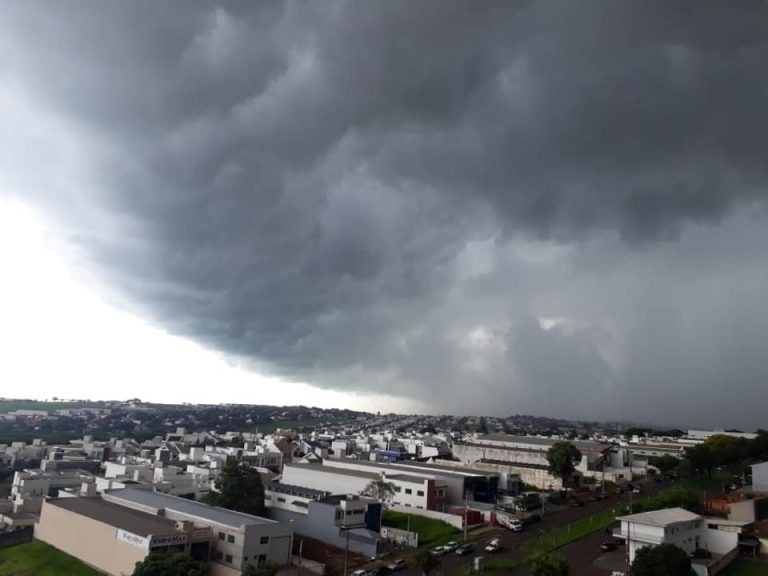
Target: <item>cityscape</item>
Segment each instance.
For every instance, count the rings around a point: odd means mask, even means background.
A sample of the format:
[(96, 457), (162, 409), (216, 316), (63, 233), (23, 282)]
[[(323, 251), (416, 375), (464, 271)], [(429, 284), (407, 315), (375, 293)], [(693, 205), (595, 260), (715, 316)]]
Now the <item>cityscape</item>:
[(0, 576), (768, 576), (768, 0), (1, 0), (0, 16)]

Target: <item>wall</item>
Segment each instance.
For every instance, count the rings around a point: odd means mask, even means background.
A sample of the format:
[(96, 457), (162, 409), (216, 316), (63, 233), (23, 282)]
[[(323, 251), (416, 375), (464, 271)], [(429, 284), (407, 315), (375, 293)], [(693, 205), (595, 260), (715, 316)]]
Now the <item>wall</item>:
[(768, 461), (763, 463), (757, 464), (752, 466), (752, 470), (753, 478), (752, 482), (753, 490), (759, 492), (768, 492)]
[(700, 548), (704, 549), (716, 554), (726, 554), (730, 552), (738, 546), (738, 533), (714, 529), (710, 529), (705, 527), (702, 531), (700, 543)]
[(463, 529), (463, 519), (459, 516), (441, 512), (412, 508), (396, 505), (392, 505), (387, 508), (389, 509), (398, 512), (440, 520), (458, 529)]
[(46, 503), (42, 507), (40, 519), (34, 530), (34, 537), (59, 549), (102, 571), (114, 576), (132, 575), (136, 562), (144, 559), (148, 553), (147, 550), (117, 539), (117, 531), (114, 527)]
[(7, 547), (32, 540), (33, 536), (33, 526), (28, 526), (21, 529), (0, 533), (0, 548)]
[[(270, 508), (270, 517), (281, 522), (293, 522), (294, 529), (296, 534), (316, 539), (336, 548), (344, 548), (346, 544), (346, 534), (339, 530), (336, 524), (336, 506), (313, 501), (307, 514), (300, 514), (275, 508)], [(349, 543), (349, 550), (371, 557), (376, 556), (378, 548), (378, 541), (370, 541), (351, 537)]]
[(745, 501), (729, 503), (728, 508), (729, 512), (728, 515), (728, 519), (741, 521), (752, 522), (756, 521), (755, 514), (755, 504), (754, 500), (743, 500)]
[(340, 469), (339, 473), (334, 473), (327, 468), (316, 465), (294, 465), (284, 467), (281, 482), (285, 484), (306, 487), (338, 494), (360, 494), (373, 479), (360, 476), (345, 475)]

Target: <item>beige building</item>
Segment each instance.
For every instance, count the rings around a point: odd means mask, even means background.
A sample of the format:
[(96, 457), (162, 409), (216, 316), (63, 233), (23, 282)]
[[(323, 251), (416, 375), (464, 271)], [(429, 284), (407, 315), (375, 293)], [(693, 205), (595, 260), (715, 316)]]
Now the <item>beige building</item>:
[(39, 521), (35, 526), (34, 536), (93, 567), (113, 576), (130, 576), (137, 562), (141, 561), (152, 551), (177, 550), (202, 560), (208, 559), (211, 536), (210, 530), (201, 530), (188, 523), (171, 520), (110, 503), (98, 498), (63, 498), (47, 500), (43, 503)]

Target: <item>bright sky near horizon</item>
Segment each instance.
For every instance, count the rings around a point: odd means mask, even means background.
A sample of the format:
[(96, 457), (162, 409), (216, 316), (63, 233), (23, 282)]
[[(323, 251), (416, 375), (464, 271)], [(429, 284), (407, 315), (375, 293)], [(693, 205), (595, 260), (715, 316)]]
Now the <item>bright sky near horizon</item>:
[(68, 250), (49, 234), (45, 220), (17, 199), (0, 194), (0, 261), (2, 268), (0, 287), (0, 348), (3, 360), (0, 364), (0, 396), (21, 398), (44, 399), (53, 397), (101, 399), (120, 399), (136, 397), (159, 402), (240, 403), (350, 408), (364, 410), (377, 406), (385, 410), (404, 410), (405, 402), (395, 398), (364, 394), (340, 393), (253, 372), (194, 342), (172, 335), (111, 305), (81, 281), (79, 274), (68, 258)]

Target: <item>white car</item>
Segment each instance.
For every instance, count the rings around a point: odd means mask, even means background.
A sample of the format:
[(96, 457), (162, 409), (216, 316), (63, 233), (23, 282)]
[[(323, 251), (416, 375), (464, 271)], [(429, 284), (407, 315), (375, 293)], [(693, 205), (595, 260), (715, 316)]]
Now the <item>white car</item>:
[(520, 532), (523, 528), (523, 524), (521, 520), (516, 518), (509, 520), (509, 529), (515, 532)]
[(363, 569), (359, 569), (352, 572), (351, 571), (351, 576), (371, 576), (371, 573), (368, 571)]
[(484, 549), (486, 552), (493, 553), (498, 551), (503, 547), (499, 538), (495, 538), (486, 545)]
[(448, 549), (444, 546), (439, 546), (432, 548), (430, 551), (430, 555), (435, 556), (442, 556), (448, 553)]
[(450, 541), (443, 546), (443, 547), (446, 551), (447, 552), (451, 552), (455, 551), (458, 547), (460, 545), (456, 542), (454, 541)]

